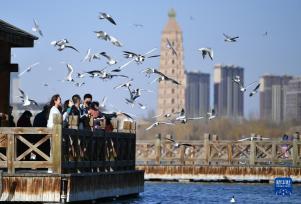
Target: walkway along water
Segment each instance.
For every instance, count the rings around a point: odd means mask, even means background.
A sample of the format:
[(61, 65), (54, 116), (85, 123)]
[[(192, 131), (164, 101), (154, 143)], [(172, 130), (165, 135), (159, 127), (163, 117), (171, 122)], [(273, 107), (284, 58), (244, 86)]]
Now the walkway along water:
[[(135, 128), (131, 127), (123, 132), (106, 132), (102, 130), (97, 130), (93, 131), (87, 130), (63, 129), (61, 123), (61, 118), (58, 114), (54, 121), (54, 129), (44, 128), (0, 128), (0, 160), (2, 191), (0, 191), (0, 201), (58, 202), (66, 202), (88, 200), (92, 200), (101, 198), (133, 195), (137, 195), (144, 190), (144, 172), (140, 170), (135, 170), (135, 145), (136, 139)], [(36, 155), (37, 160), (28, 160), (28, 155), (32, 153)], [(24, 152), (19, 150), (20, 144), (27, 147)], [(50, 151), (44, 148), (47, 143), (50, 144)], [(38, 138), (37, 142), (30, 142), (34, 138)]]
[[(192, 146), (182, 145), (178, 146), (169, 140), (161, 139), (160, 135), (157, 135), (155, 140), (141, 141), (137, 141), (136, 152), (136, 157), (137, 169), (145, 170), (145, 180), (177, 180), (206, 181), (236, 181), (259, 182), (273, 182), (275, 177), (291, 177), (294, 182), (301, 182), (301, 164), (300, 160), (301, 156), (301, 143), (300, 138), (296, 137), (291, 141), (269, 140), (233, 141), (225, 140), (218, 140), (216, 136), (211, 138), (209, 134), (204, 134), (204, 140), (192, 141), (177, 141), (178, 144), (189, 144)], [(282, 146), (284, 145), (287, 147), (284, 153)]]

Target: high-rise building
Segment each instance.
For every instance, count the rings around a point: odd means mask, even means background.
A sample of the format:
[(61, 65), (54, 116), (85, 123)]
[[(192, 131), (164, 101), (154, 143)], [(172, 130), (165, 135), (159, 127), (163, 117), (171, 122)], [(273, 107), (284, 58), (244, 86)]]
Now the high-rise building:
[(210, 75), (206, 73), (196, 72), (186, 72), (186, 91), (185, 89), (186, 97), (185, 101), (186, 107), (186, 113), (188, 117), (193, 117), (206, 116), (209, 110), (210, 106)]
[(289, 80), (293, 79), (292, 78), (291, 76), (281, 76), (269, 75), (265, 75), (260, 78), (260, 82), (261, 84), (259, 92), (260, 98), (260, 119), (278, 123), (282, 122), (284, 120), (285, 112), (285, 106), (286, 88)]
[(239, 76), (242, 84), (244, 84), (244, 70), (242, 67), (217, 64), (214, 67), (214, 107), (218, 116), (226, 117), (236, 119), (241, 119), (244, 114), (244, 101), (243, 94), (240, 90), (239, 86), (233, 82), (234, 76)]
[[(161, 39), (160, 62), (160, 72), (176, 80), (182, 84), (180, 85), (176, 85), (169, 81), (161, 81), (159, 84), (158, 94), (157, 109), (157, 114), (163, 114), (173, 112), (177, 112), (184, 108), (185, 108), (185, 79), (183, 55), (183, 47), (182, 43), (183, 39), (182, 32), (176, 20), (176, 14), (173, 9), (168, 12), (169, 19), (163, 30)], [(167, 46), (168, 40), (176, 52), (176, 55), (171, 48)]]
[(293, 120), (297, 121), (301, 121), (301, 77), (297, 77), (288, 81), (288, 83), (286, 89), (285, 111), (285, 120), (289, 121)]

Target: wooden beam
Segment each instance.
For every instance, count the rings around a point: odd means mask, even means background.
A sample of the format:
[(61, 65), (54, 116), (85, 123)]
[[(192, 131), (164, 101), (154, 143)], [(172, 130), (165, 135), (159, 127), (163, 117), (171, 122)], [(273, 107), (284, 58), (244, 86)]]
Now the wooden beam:
[(0, 64), (0, 73), (2, 70), (6, 70), (10, 72), (18, 72), (18, 64)]

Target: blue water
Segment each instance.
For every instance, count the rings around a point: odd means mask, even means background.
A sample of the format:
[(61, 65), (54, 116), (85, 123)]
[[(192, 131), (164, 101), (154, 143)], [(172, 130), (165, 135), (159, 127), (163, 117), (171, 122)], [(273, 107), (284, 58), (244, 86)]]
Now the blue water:
[(136, 203), (148, 204), (173, 203), (171, 204), (184, 203), (230, 203), (230, 199), (234, 194), (236, 203), (256, 203), (254, 204), (268, 203), (272, 204), (279, 203), (301, 203), (301, 185), (293, 184), (293, 195), (286, 197), (278, 196), (274, 194), (274, 184), (261, 184), (255, 183), (253, 184), (231, 183), (181, 183), (146, 182), (144, 192), (137, 198), (128, 200), (116, 201), (111, 203), (132, 204), (138, 204)]

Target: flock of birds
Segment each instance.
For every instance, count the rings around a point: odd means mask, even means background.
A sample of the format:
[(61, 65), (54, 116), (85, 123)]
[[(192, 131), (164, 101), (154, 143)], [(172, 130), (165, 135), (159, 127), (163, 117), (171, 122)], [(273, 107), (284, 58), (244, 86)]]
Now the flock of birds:
[[(99, 60), (102, 58), (106, 59), (107, 66), (101, 69), (82, 72), (78, 72), (75, 79), (74, 73), (75, 69), (70, 63), (66, 63), (67, 71), (66, 77), (61, 81), (72, 82), (75, 86), (80, 87), (85, 85), (85, 82), (79, 81), (86, 77), (97, 78), (104, 80), (109, 80), (116, 77), (127, 78), (127, 81), (114, 87), (114, 89), (124, 89), (128, 91), (129, 97), (125, 99), (125, 103), (129, 104), (132, 108), (136, 103), (142, 109), (148, 109), (145, 105), (137, 101), (141, 96), (143, 92), (151, 92), (153, 91), (140, 88), (132, 89), (133, 83), (133, 79), (126, 75), (119, 73), (134, 61), (137, 65), (142, 64), (147, 59), (160, 57), (160, 55), (150, 55), (157, 49), (154, 48), (142, 54), (131, 51), (123, 51), (123, 55), (125, 59), (129, 59), (129, 61), (122, 65), (109, 71), (107, 70), (119, 62), (106, 52), (99, 52), (93, 53), (89, 47), (81, 62), (91, 62), (95, 60)], [(175, 123), (186, 123), (191, 120), (197, 120), (205, 118), (202, 116), (191, 118), (187, 117), (183, 108), (181, 111), (173, 113), (166, 113), (168, 114), (154, 116), (153, 118), (165, 118), (167, 121), (157, 121), (145, 129), (149, 130), (162, 124), (169, 125), (175, 125)], [(160, 83), (164, 81), (171, 83), (177, 86), (181, 85), (178, 81), (154, 68), (147, 68), (141, 72), (144, 73), (146, 77), (150, 78), (151, 74), (157, 76), (150, 84), (157, 82)], [(79, 50), (72, 45), (67, 38), (51, 41), (50, 44), (60, 52), (69, 49), (79, 53)], [(121, 47), (124, 45), (116, 38), (106, 32), (101, 30), (99, 31), (94, 31), (97, 39), (106, 41), (117, 47)], [(251, 86), (256, 83), (256, 81), (246, 86), (241, 81), (240, 76), (235, 76), (232, 82), (238, 85), (240, 91), (244, 93)], [(24, 91), (20, 89), (21, 96), (20, 97), (24, 106), (28, 106), (32, 104), (37, 105), (37, 102), (29, 97)], [(213, 49), (208, 47), (204, 47), (199, 49), (204, 60), (207, 55), (213, 61)], [(106, 20), (110, 23), (116, 26), (117, 24), (111, 15), (107, 13), (101, 12), (98, 17), (101, 20)], [(166, 46), (174, 56), (178, 57), (178, 54), (174, 44), (167, 37), (166, 42)], [(230, 36), (223, 33), (224, 41), (231, 43), (237, 42), (238, 36)], [(34, 19), (34, 26), (31, 31), (37, 32), (43, 38), (43, 33), (37, 21)], [(19, 78), (24, 74), (29, 72), (40, 63), (36, 62), (19, 74)], [(216, 117), (214, 108), (205, 116), (209, 121)], [(260, 86), (259, 82), (249, 94), (250, 97), (256, 94)], [(138, 24), (134, 26), (140, 27), (144, 25)], [(49, 86), (45, 82), (44, 86)]]

